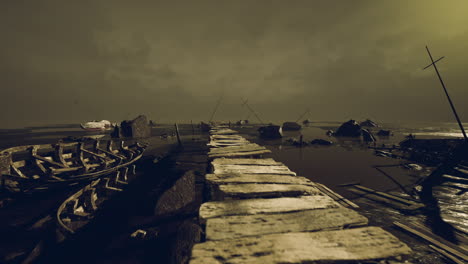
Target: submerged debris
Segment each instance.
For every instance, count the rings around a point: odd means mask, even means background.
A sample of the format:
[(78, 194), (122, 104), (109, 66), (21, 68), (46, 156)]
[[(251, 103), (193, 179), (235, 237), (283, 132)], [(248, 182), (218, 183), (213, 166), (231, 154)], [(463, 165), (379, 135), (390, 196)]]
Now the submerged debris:
[(357, 137), (361, 136), (361, 126), (354, 120), (350, 120), (342, 124), (334, 134), (334, 136), (343, 137)]
[(260, 134), (261, 137), (269, 139), (275, 139), (282, 138), (282, 128), (281, 126), (273, 125), (267, 125), (269, 126), (264, 126), (259, 128), (258, 130)]
[(295, 122), (284, 122), (282, 126), (282, 129), (285, 131), (294, 131), (301, 130), (302, 126)]
[(326, 145), (328, 146), (333, 144), (333, 142), (331, 141), (326, 140), (322, 139), (315, 139), (313, 140), (312, 140), (310, 144), (315, 145)]
[(419, 171), (420, 171), (424, 168), (423, 167), (417, 164), (405, 164), (404, 163), (403, 168), (408, 169)]
[(384, 137), (389, 136), (391, 135), (391, 131), (389, 130), (384, 130), (382, 129), (378, 131), (377, 136)]
[(376, 142), (376, 139), (370, 131), (366, 129), (362, 129), (362, 136), (364, 141), (367, 142)]

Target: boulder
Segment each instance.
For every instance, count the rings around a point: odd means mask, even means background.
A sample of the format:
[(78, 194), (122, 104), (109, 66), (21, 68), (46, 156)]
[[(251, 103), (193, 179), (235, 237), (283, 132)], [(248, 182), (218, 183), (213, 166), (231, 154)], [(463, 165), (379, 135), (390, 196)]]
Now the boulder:
[(360, 123), (360, 126), (365, 127), (378, 127), (378, 124), (369, 119), (366, 120)]
[(334, 134), (335, 136), (342, 137), (357, 137), (361, 136), (361, 126), (354, 120), (350, 120), (342, 124)]
[(151, 129), (150, 125), (147, 120), (146, 116), (142, 115), (141, 115), (136, 118), (132, 120), (128, 120), (122, 121), (120, 127), (116, 127), (111, 135), (113, 137), (124, 137), (143, 138), (150, 137), (151, 135)]
[(302, 127), (298, 123), (294, 122), (284, 122), (282, 126), (282, 130), (285, 131), (296, 131), (301, 129)]
[(195, 201), (196, 197), (195, 186), (195, 175), (193, 171), (187, 171), (181, 178), (177, 180), (173, 186), (164, 192), (164, 193), (157, 202), (154, 210), (154, 214), (159, 216), (162, 215), (168, 215), (173, 214), (184, 207)]

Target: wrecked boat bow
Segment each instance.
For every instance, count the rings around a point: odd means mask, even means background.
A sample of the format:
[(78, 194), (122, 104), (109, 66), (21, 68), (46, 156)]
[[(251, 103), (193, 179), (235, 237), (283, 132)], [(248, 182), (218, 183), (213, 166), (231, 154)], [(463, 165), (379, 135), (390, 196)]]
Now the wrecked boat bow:
[(101, 147), (103, 141), (99, 140), (95, 140), (90, 144), (86, 142), (81, 142), (35, 145), (30, 145), (14, 147), (3, 150), (0, 154), (1, 163), (0, 161), (1, 185), (2, 189), (9, 192), (20, 193), (48, 190), (55, 187), (75, 185), (81, 182), (87, 182), (130, 165), (142, 157), (144, 151), (146, 146), (137, 142), (127, 146), (125, 141), (118, 141), (108, 140), (105, 147)]

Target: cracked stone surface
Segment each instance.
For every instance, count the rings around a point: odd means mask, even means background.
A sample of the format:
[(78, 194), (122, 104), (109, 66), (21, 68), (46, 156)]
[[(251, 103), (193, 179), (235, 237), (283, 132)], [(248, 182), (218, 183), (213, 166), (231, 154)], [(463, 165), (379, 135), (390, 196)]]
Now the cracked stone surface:
[(239, 198), (243, 199), (248, 198), (261, 198), (284, 197), (293, 197), (309, 195), (323, 195), (317, 188), (310, 186), (306, 185), (288, 184), (265, 184), (247, 183), (245, 184), (230, 184), (220, 185), (215, 188), (214, 187), (213, 196), (217, 200), (227, 198)]
[(214, 184), (242, 183), (269, 183), (292, 184), (299, 184), (313, 186), (317, 185), (305, 177), (299, 176), (282, 175), (274, 174), (243, 174), (229, 173), (227, 174), (207, 174), (206, 179), (209, 183)]
[(411, 249), (391, 234), (378, 227), (363, 227), (358, 228), (334, 231), (308, 232), (303, 232), (265, 235), (207, 242), (195, 245), (192, 252), (191, 264), (212, 263), (310, 263), (321, 261), (344, 261), (378, 259), (391, 257), (411, 253)]
[(271, 158), (259, 159), (253, 159), (241, 158), (237, 159), (221, 158), (217, 158), (212, 161), (211, 164), (216, 165), (263, 165), (267, 166), (272, 165), (284, 165), (283, 163), (279, 162), (276, 161)]
[(213, 168), (215, 174), (238, 173), (251, 174), (274, 174), (287, 175), (291, 175), (295, 176), (297, 174), (292, 171), (287, 167), (283, 165), (278, 166), (276, 165), (267, 166), (261, 165), (228, 165), (212, 164)]
[(327, 196), (315, 195), (317, 196), (305, 196), (294, 198), (282, 198), (260, 199), (232, 200), (209, 202), (202, 204), (199, 212), (201, 219), (205, 219), (233, 215), (243, 215), (263, 213), (280, 213), (314, 209), (337, 208), (341, 206), (331, 198)]
[(331, 209), (324, 209), (310, 210), (277, 214), (263, 214), (234, 216), (230, 216), (208, 219), (206, 226), (206, 240), (219, 240), (249, 236), (255, 236), (269, 234), (294, 232), (317, 231), (339, 229), (366, 225), (368, 222), (367, 218), (350, 209), (344, 208), (335, 208)]

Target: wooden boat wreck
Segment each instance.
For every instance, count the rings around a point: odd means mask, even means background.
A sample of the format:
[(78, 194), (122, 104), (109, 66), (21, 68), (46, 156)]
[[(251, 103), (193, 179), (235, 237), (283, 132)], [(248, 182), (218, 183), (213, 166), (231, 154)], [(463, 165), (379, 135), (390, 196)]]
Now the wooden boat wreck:
[(61, 204), (56, 213), (57, 232), (59, 241), (63, 240), (70, 235), (71, 235), (90, 222), (94, 217), (96, 212), (101, 208), (103, 203), (111, 198), (115, 194), (124, 190), (125, 187), (131, 182), (132, 178), (136, 175), (135, 171), (136, 165), (132, 165), (129, 167), (124, 167), (117, 170), (93, 181), (69, 197)]
[(19, 146), (6, 149), (0, 152), (0, 165), (1, 185), (2, 189), (11, 192), (25, 192), (42, 191), (57, 187), (74, 185), (80, 182), (90, 181), (130, 165), (142, 157), (144, 151), (146, 146), (137, 142), (130, 144), (121, 140), (116, 141), (112, 140), (103, 141), (101, 140), (93, 140), (91, 141), (66, 143), (60, 142), (56, 144), (33, 145)]

